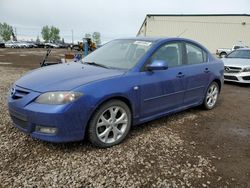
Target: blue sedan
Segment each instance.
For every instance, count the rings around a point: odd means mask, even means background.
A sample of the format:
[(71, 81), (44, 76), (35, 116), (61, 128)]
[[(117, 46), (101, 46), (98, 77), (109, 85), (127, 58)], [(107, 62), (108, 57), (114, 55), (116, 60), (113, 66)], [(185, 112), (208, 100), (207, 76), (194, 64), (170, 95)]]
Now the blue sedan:
[(48, 66), (29, 72), (14, 83), (11, 89), (8, 99), (9, 112), (15, 127), (35, 138), (52, 142), (67, 142), (81, 140), (87, 137), (93, 145), (104, 148), (118, 144), (125, 139), (132, 125), (140, 124), (160, 117), (196, 106), (202, 105), (209, 110), (215, 107), (223, 82), (223, 73), (224, 67), (222, 62), (212, 56), (208, 50), (198, 43), (191, 40), (180, 38), (131, 38), (129, 39), (119, 39), (110, 42), (87, 56), (80, 62)]

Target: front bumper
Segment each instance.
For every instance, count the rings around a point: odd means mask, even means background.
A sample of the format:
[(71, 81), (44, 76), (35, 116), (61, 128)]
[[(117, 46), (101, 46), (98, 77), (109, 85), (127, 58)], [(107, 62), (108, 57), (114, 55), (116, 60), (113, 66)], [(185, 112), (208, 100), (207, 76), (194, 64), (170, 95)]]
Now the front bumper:
[(246, 72), (232, 73), (228, 73), (224, 72), (224, 81), (236, 82), (241, 83), (250, 83), (250, 72)]
[[(87, 124), (87, 119), (88, 115), (87, 108), (83, 106), (77, 101), (67, 105), (52, 105), (40, 104), (26, 101), (33, 101), (33, 98), (36, 98), (40, 93), (31, 92), (26, 96), (20, 99), (13, 99), (12, 97), (8, 97), (8, 103), (9, 113), (15, 127), (28, 134), (35, 138), (46, 141), (59, 143), (62, 142), (68, 142), (82, 140), (84, 139), (85, 132), (85, 128)], [(40, 127), (51, 128), (57, 130), (53, 133), (48, 133), (40, 132), (39, 129)]]

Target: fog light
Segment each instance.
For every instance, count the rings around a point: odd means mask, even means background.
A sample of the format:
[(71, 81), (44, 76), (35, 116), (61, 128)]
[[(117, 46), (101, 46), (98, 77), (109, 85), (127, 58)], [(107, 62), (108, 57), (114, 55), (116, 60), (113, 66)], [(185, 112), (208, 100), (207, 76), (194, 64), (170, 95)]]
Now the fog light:
[(55, 134), (57, 132), (57, 128), (49, 127), (40, 126), (36, 126), (36, 132), (38, 132), (48, 134)]

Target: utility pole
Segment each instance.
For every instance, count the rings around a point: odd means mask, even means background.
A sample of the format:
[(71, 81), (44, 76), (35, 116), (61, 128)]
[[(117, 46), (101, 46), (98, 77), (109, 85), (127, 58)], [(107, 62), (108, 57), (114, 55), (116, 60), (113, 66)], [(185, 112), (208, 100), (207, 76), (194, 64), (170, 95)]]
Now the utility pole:
[(15, 35), (17, 38), (17, 28), (15, 26)]
[(72, 28), (71, 32), (72, 36), (72, 44), (74, 44), (74, 32)]
[(17, 41), (17, 28), (15, 26), (14, 31), (14, 33), (12, 28), (12, 37), (13, 39), (11, 40), (16, 41)]

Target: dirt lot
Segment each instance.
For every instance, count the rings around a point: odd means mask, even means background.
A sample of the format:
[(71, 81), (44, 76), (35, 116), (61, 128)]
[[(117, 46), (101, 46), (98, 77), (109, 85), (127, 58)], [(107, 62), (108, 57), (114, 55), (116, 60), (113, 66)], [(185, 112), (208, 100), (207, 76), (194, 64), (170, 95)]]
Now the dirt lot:
[[(6, 104), (6, 98), (9, 86), (21, 75), (31, 69), (38, 67), (45, 53), (45, 49), (0, 49), (0, 153), (0, 187), (65, 187), (184, 187), (250, 187), (250, 87), (242, 85), (225, 83), (217, 107), (211, 111), (205, 111), (200, 108), (195, 108), (150, 122), (133, 128), (124, 143), (108, 149), (99, 149), (92, 147), (87, 141), (65, 144), (53, 144), (35, 140), (12, 127)], [(52, 55), (52, 60), (59, 60), (67, 50), (55, 50)]]

